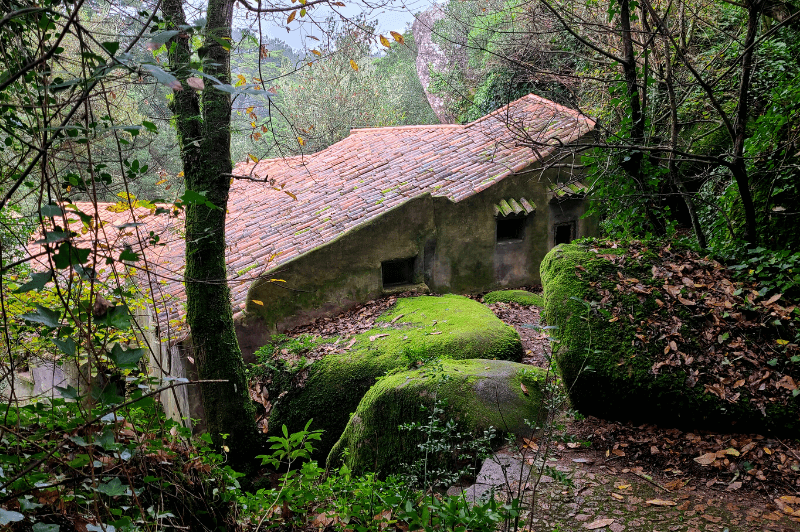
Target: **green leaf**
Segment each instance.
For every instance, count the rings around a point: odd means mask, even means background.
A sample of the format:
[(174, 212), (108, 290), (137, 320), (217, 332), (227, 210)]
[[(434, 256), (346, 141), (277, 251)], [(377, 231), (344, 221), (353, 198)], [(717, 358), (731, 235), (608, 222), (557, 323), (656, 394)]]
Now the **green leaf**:
[(119, 260), (122, 261), (137, 262), (139, 259), (139, 254), (132, 251), (131, 246), (126, 246), (122, 253), (120, 255)]
[(76, 344), (70, 337), (65, 340), (55, 339), (50, 339), (61, 351), (67, 355), (71, 356), (75, 356), (76, 350)]
[(119, 369), (136, 369), (138, 361), (140, 360), (145, 353), (145, 349), (140, 348), (136, 349), (124, 350), (117, 342), (113, 347), (111, 352), (108, 356), (115, 364)]
[(117, 496), (124, 495), (127, 491), (126, 486), (122, 485), (120, 478), (115, 477), (106, 483), (98, 485), (97, 490), (99, 492), (112, 497)]
[(107, 406), (112, 405), (121, 404), (124, 400), (124, 398), (118, 395), (115, 383), (110, 383), (101, 389), (98, 387), (93, 388), (92, 393), (92, 398)]
[(110, 309), (104, 317), (97, 322), (107, 326), (125, 330), (130, 329), (131, 325), (131, 317), (128, 309), (126, 305), (117, 305)]
[[(68, 462), (68, 466), (72, 468), (76, 468), (77, 469), (83, 467), (88, 464), (91, 460), (88, 454), (78, 454), (72, 461)], [(85, 447), (85, 441), (84, 444)]]
[(53, 243), (65, 240), (70, 237), (70, 233), (62, 231), (49, 231), (45, 233), (45, 237), (44, 241), (47, 243)]
[(154, 133), (158, 133), (158, 129), (156, 125), (154, 123), (147, 121), (143, 121), (142, 124), (149, 132)]
[(62, 216), (63, 212), (62, 208), (58, 205), (54, 204), (43, 205), (40, 209), (41, 215), (44, 217), (55, 217)]
[(205, 197), (205, 192), (199, 192), (188, 190), (180, 197), (180, 202), (188, 204), (197, 204), (204, 205), (209, 208), (214, 209), (220, 209)]
[(65, 388), (57, 386), (55, 387), (62, 397), (66, 399), (76, 400), (79, 398), (77, 389), (70, 385)]
[(58, 532), (61, 527), (57, 524), (47, 524), (39, 522), (34, 524), (32, 528), (33, 532)]
[(230, 51), (231, 46), (230, 42), (216, 36), (212, 34), (208, 35), (215, 41), (224, 49), (228, 51)]
[(14, 293), (23, 293), (35, 290), (39, 291), (43, 289), (46, 284), (52, 279), (52, 271), (45, 272), (31, 274), (31, 281), (24, 284), (14, 291)]
[(18, 522), (23, 520), (24, 518), (23, 514), (14, 511), (10, 511), (0, 508), (0, 526), (3, 526), (13, 522)]
[(107, 451), (114, 451), (120, 448), (122, 446), (114, 440), (115, 438), (113, 432), (107, 428), (102, 435), (95, 437), (93, 444), (101, 447)]
[(176, 36), (181, 32), (177, 30), (167, 30), (155, 35), (150, 37), (150, 42), (158, 44), (165, 44), (167, 41)]
[(120, 46), (120, 43), (116, 41), (105, 41), (101, 43), (101, 44), (106, 51), (112, 56), (117, 52)]
[(73, 442), (81, 447), (86, 447), (88, 444), (82, 437), (78, 436), (71, 436), (69, 439)]
[(30, 499), (23, 498), (19, 498), (18, 500), (20, 507), (20, 509), (24, 512), (38, 508), (44, 505), (35, 502), (34, 500)]
[(86, 262), (91, 252), (91, 249), (83, 249), (74, 247), (70, 242), (63, 242), (58, 248), (57, 253), (53, 257), (53, 262), (57, 269), (64, 269), (76, 264), (82, 264)]
[(35, 305), (37, 309), (35, 313), (26, 313), (21, 316), (24, 320), (42, 324), (48, 327), (55, 328), (59, 326), (60, 318), (60, 312), (46, 308), (38, 304)]
[(181, 90), (182, 86), (176, 77), (166, 72), (160, 68), (154, 65), (144, 64), (143, 68), (149, 72), (158, 82), (174, 90)]

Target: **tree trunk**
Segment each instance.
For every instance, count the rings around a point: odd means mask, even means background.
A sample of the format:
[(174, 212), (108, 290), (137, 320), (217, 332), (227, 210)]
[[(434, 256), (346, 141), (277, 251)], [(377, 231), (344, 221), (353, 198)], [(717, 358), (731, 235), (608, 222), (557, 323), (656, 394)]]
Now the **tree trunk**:
[[(623, 43), (622, 65), (627, 91), (631, 122), (630, 131), (630, 140), (633, 145), (643, 145), (644, 137), (644, 120), (641, 107), (641, 96), (639, 91), (636, 61), (633, 44), (633, 39), (630, 20), (631, 16), (629, 0), (620, 0), (620, 18), (622, 45)], [(628, 173), (637, 181), (641, 183), (641, 172), (642, 152), (638, 151), (630, 154), (630, 159), (625, 166)]]
[(734, 125), (733, 159), (731, 169), (734, 178), (737, 184), (745, 216), (745, 228), (744, 239), (750, 246), (757, 246), (758, 240), (756, 214), (751, 192), (747, 168), (743, 155), (746, 136), (746, 126), (748, 118), (748, 105), (750, 85), (750, 79), (752, 75), (755, 46), (754, 45), (757, 34), (759, 21), (762, 9), (762, 0), (752, 0), (748, 5), (748, 17), (746, 38), (743, 47), (741, 74), (738, 96), (738, 103), (736, 119)]
[(668, 169), (670, 180), (681, 195), (686, 206), (696, 238), (701, 249), (705, 250), (707, 246), (706, 238), (698, 218), (693, 198), (687, 190), (677, 167), (675, 150), (678, 150), (679, 133), (678, 104), (675, 92), (672, 64), (672, 56), (669, 37), (667, 33), (669, 30), (666, 26), (666, 22), (662, 21), (657, 22), (656, 26), (662, 36), (664, 47), (664, 59), (665, 83), (667, 90), (670, 113), (670, 151), (668, 157)]
[[(214, 208), (198, 203), (186, 205), (186, 265), (184, 277), (187, 301), (187, 320), (191, 333), (192, 348), (197, 361), (200, 379), (220, 379), (228, 382), (203, 384), (201, 388), (209, 432), (218, 446), (226, 445), (230, 448), (229, 461), (235, 468), (248, 468), (260, 448), (260, 440), (254, 420), (254, 408), (248, 394), (244, 364), (236, 336), (227, 281), (225, 223), (232, 165), (230, 149), (230, 128), (231, 100), (229, 94), (208, 86), (202, 93), (202, 105), (196, 93), (184, 83), (184, 90), (175, 92), (172, 109), (176, 116), (186, 190), (203, 192)], [(230, 42), (233, 0), (209, 0), (205, 40), (206, 58), (205, 72), (216, 77), (223, 83), (230, 83), (230, 53), (219, 42)], [(170, 62), (175, 74), (183, 81), (190, 75), (185, 69), (191, 54), (188, 37), (179, 36), (169, 42), (176, 44), (170, 54)], [(161, 8), (173, 27), (186, 23), (181, 0), (164, 0)]]
[[(639, 90), (636, 58), (634, 48), (634, 42), (631, 24), (631, 17), (630, 0), (621, 0), (619, 18), (620, 22), (622, 45), (622, 60), (621, 64), (626, 85), (628, 103), (630, 110), (630, 143), (637, 146), (645, 145), (645, 124), (643, 104), (643, 97)], [(656, 234), (663, 235), (665, 230), (661, 215), (653, 207), (653, 194), (642, 175), (643, 152), (639, 149), (629, 153), (629, 160), (621, 163), (622, 168), (632, 178), (644, 195), (645, 199), (644, 205), (647, 216)]]

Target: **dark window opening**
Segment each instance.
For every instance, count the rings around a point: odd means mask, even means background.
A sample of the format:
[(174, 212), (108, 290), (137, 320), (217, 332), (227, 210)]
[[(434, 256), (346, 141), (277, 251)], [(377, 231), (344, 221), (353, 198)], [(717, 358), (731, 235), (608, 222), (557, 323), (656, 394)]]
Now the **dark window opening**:
[(381, 266), (382, 271), (383, 287), (389, 287), (403, 285), (413, 284), (414, 274), (414, 269), (416, 257), (382, 262)]
[(574, 223), (568, 223), (555, 226), (555, 236), (554, 245), (565, 244), (569, 244), (574, 238), (574, 230), (575, 226)]
[(497, 242), (505, 241), (523, 240), (524, 232), (526, 218), (522, 217), (518, 218), (497, 219)]

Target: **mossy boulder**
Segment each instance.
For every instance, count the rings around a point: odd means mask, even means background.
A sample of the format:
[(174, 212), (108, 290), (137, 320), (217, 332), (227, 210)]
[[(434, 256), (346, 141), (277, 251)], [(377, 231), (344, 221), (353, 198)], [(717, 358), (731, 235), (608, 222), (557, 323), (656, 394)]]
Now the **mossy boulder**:
[(543, 417), (542, 391), (546, 377), (545, 370), (513, 362), (479, 359), (475, 360), (446, 360), (432, 366), (396, 373), (382, 379), (370, 389), (361, 401), (339, 440), (329, 454), (327, 464), (329, 468), (337, 467), (343, 463), (357, 473), (368, 471), (384, 474), (400, 472), (402, 463), (411, 464), (419, 455), (418, 445), (423, 439), (419, 431), (400, 431), (398, 425), (414, 422), (426, 423), (436, 400), (444, 400), (445, 420), (455, 420), (459, 432), (476, 435), (494, 426), (499, 437), (507, 433), (529, 436), (533, 430), (526, 420), (534, 424)]
[[(790, 399), (788, 403), (768, 402), (763, 409), (755, 406), (746, 386), (736, 390), (742, 393), (734, 399), (724, 400), (711, 392), (719, 382), (717, 377), (712, 377), (705, 345), (697, 341), (712, 318), (698, 306), (665, 305), (663, 300), (671, 301), (663, 292), (666, 282), (652, 273), (663, 266), (658, 247), (639, 246), (634, 254), (623, 248), (609, 249), (578, 242), (573, 244), (557, 246), (547, 254), (541, 265), (545, 304), (543, 315), (559, 342), (554, 347), (555, 359), (574, 408), (586, 415), (625, 421), (646, 422), (686, 428), (725, 431), (771, 433), (796, 437), (800, 436), (800, 410), (796, 399)], [(669, 338), (648, 336), (649, 324), (657, 321), (664, 323), (670, 321), (675, 324), (674, 334), (680, 334), (685, 362), (659, 367)], [(638, 293), (619, 287), (629, 281), (636, 281)], [(746, 371), (752, 376), (764, 368), (755, 367)], [(690, 367), (685, 359), (694, 359)]]
[(273, 404), (269, 419), (270, 431), (279, 430), (284, 423), (290, 431), (301, 430), (309, 419), (313, 419), (312, 429), (324, 429), (324, 436), (317, 446), (316, 456), (324, 459), (341, 434), (360, 401), (377, 379), (389, 372), (407, 369), (413, 363), (436, 357), (455, 359), (475, 358), (520, 361), (523, 351), (519, 336), (513, 328), (506, 325), (482, 304), (461, 296), (446, 295), (442, 296), (425, 296), (399, 299), (396, 305), (377, 320), (378, 325), (373, 330), (354, 336), (341, 353), (330, 354), (299, 370), (277, 359), (267, 368), (265, 364), (267, 388)]
[(522, 290), (501, 290), (487, 293), (483, 298), (483, 302), (487, 304), (491, 304), (500, 302), (509, 303), (509, 302), (524, 305), (544, 307), (544, 300), (541, 295)]

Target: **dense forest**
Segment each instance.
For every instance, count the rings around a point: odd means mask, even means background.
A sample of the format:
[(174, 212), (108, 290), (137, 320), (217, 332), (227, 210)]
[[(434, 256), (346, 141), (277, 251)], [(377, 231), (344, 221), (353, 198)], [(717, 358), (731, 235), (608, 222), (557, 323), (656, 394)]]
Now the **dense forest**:
[[(391, 31), (382, 25), (380, 8), (400, 7), (322, 0), (263, 1), (233, 0), (133, 2), (110, 0), (0, 0), (0, 307), (3, 331), (0, 367), (0, 531), (205, 529), (508, 530), (534, 526), (524, 500), (538, 489), (516, 485), (517, 492), (475, 503), (446, 491), (498, 446), (493, 429), (478, 435), (459, 432), (437, 400), (422, 420), (402, 428), (419, 442), (420, 457), (395, 475), (327, 467), (313, 454), (323, 436), (310, 422), (299, 432), (257, 426), (257, 389), (266, 389), (273, 351), (307, 354), (311, 340), (275, 335), (263, 349), (259, 364), (245, 364), (237, 340), (225, 256), (226, 209), (239, 162), (310, 156), (348, 137), (352, 129), (472, 122), (532, 92), (594, 120), (594, 133), (562, 149), (552, 167), (572, 161), (603, 236), (596, 248), (655, 249), (681, 265), (681, 275), (719, 264), (745, 319), (755, 321), (754, 297), (780, 303), (758, 329), (781, 350), (765, 370), (794, 375), (800, 332), (800, 9), (796, 1), (658, 0), (455, 0), (424, 7), (430, 16)], [(182, 282), (185, 300), (181, 314), (196, 350), (198, 376), (155, 376), (147, 367), (160, 347), (146, 343), (146, 333), (164, 326), (142, 319), (167, 277)], [(530, 422), (540, 434), (520, 444), (550, 479), (570, 486), (548, 462), (548, 449), (575, 443), (564, 436), (562, 415), (569, 402), (555, 367), (542, 378), (540, 404), (548, 416)], [(177, 220), (184, 264), (143, 288), (140, 273), (168, 245), (136, 218), (107, 220), (108, 212)], [(201, 389), (206, 431), (201, 433), (163, 414), (164, 396), (183, 386)], [(57, 393), (26, 397), (21, 384), (32, 372), (69, 367), (86, 386), (72, 387), (52, 378)], [(405, 369), (426, 366), (445, 376), (452, 362), (403, 351)], [(304, 36), (301, 50), (267, 34), (266, 24)], [(438, 61), (424, 56), (415, 44), (422, 36), (433, 43)], [(289, 202), (298, 200), (286, 184), (264, 179)], [(381, 306), (368, 325), (400, 318)], [(551, 140), (525, 138), (520, 141), (536, 152)], [(528, 397), (536, 384), (525, 374), (517, 385)], [(800, 394), (791, 377), (781, 382), (793, 401)], [(710, 346), (726, 342), (730, 333), (716, 328)], [(599, 315), (596, 302), (585, 301), (587, 315)], [(555, 323), (535, 327), (544, 339)], [(691, 291), (715, 282), (685, 282)], [(621, 285), (642, 276), (632, 268)], [(541, 530), (562, 530), (543, 521)], [(371, 330), (356, 324), (350, 334)]]

